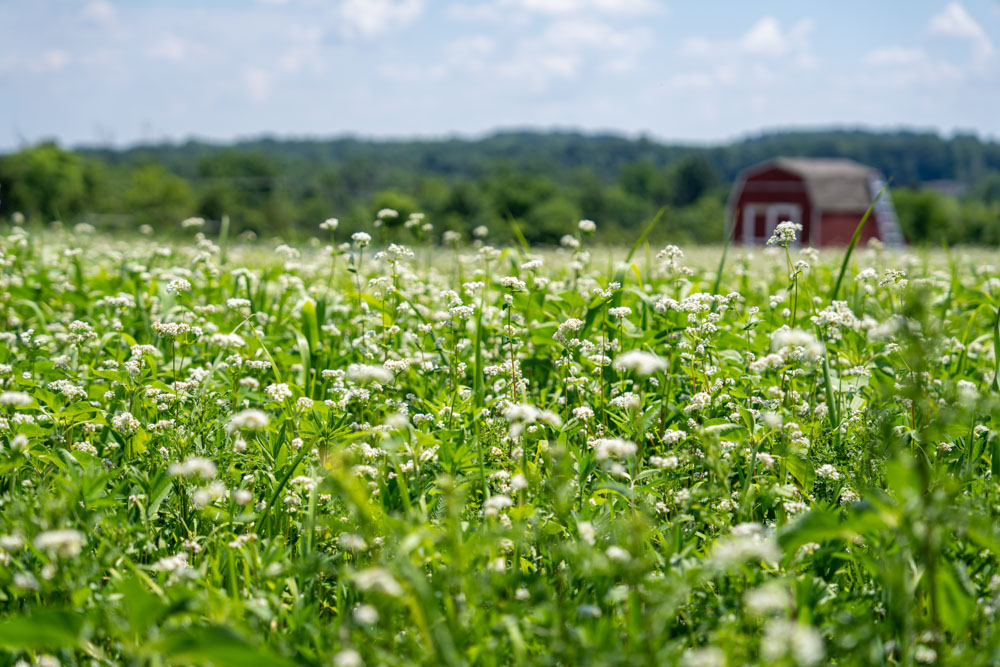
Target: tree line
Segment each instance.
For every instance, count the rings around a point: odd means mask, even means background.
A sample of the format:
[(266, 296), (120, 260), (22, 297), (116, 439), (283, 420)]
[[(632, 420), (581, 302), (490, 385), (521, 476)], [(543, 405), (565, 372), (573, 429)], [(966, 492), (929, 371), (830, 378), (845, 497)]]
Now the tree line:
[(413, 212), (423, 212), (438, 234), (448, 229), (466, 233), (483, 224), (499, 237), (512, 235), (514, 222), (531, 242), (553, 243), (582, 217), (599, 221), (599, 237), (608, 242), (626, 242), (661, 208), (665, 211), (653, 239), (681, 242), (718, 242), (724, 237), (726, 196), (740, 169), (775, 156), (847, 157), (876, 167), (892, 179), (892, 192), (904, 233), (912, 243), (1000, 243), (1000, 144), (964, 134), (947, 138), (931, 133), (900, 132), (828, 131), (766, 134), (719, 146), (667, 145), (645, 138), (567, 133), (507, 132), (477, 140), (373, 141), (351, 138), (324, 140), (253, 140), (226, 146), (200, 142), (139, 146), (127, 149), (89, 148), (67, 150), (49, 141), (0, 156), (0, 217), (11, 218), (17, 211), (33, 221), (87, 221), (104, 228), (133, 228), (144, 224), (167, 233), (189, 215), (216, 221), (228, 214), (235, 230), (250, 230), (260, 235), (314, 234), (320, 221), (337, 216), (345, 233), (368, 228), (377, 210), (396, 209), (402, 222)]

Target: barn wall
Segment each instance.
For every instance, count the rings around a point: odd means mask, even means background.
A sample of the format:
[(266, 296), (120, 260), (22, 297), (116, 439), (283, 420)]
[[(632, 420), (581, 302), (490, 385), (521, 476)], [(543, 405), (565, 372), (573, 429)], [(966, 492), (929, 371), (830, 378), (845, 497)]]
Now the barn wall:
[(741, 244), (744, 238), (744, 211), (748, 204), (767, 206), (771, 204), (787, 203), (799, 206), (802, 211), (802, 218), (799, 222), (803, 225), (802, 244), (815, 244), (811, 230), (812, 208), (803, 180), (794, 174), (775, 168), (771, 168), (746, 176), (743, 181), (737, 183), (738, 190), (734, 193), (731, 215), (736, 217), (734, 243)]
[[(859, 222), (864, 214), (864, 210), (856, 213), (847, 214), (839, 213), (827, 213), (822, 215), (820, 245), (838, 245), (845, 246), (849, 243)], [(870, 239), (878, 237), (878, 229), (874, 213), (864, 226), (858, 242), (861, 246)]]

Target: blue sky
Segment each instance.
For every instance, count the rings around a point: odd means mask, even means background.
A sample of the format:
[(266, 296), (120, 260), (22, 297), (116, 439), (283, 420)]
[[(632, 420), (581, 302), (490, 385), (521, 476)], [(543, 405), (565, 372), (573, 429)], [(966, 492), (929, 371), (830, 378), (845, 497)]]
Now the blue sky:
[(719, 141), (770, 128), (832, 125), (972, 131), (1000, 138), (1000, 2), (996, 0), (942, 0), (806, 2), (611, 0), (216, 0), (212, 2), (113, 0), (5, 0), (0, 7), (0, 149), (7, 150), (48, 136), (70, 145), (207, 138), (222, 140), (260, 135), (329, 136), (347, 133), (378, 137), (472, 135), (508, 127), (565, 128), (650, 135), (663, 140)]

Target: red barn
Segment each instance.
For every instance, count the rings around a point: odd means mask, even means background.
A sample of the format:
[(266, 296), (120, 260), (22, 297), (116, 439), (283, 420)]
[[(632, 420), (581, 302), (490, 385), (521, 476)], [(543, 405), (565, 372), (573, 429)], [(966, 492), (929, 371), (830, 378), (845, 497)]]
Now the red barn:
[[(749, 245), (766, 243), (778, 223), (787, 220), (799, 223), (803, 226), (799, 241), (804, 245), (823, 246), (848, 244), (860, 220), (884, 184), (883, 176), (875, 169), (847, 159), (778, 158), (752, 166), (740, 173), (730, 196), (728, 208), (735, 225), (733, 243)], [(879, 199), (859, 239), (859, 244), (875, 237), (888, 246), (902, 245), (903, 239), (888, 190)]]

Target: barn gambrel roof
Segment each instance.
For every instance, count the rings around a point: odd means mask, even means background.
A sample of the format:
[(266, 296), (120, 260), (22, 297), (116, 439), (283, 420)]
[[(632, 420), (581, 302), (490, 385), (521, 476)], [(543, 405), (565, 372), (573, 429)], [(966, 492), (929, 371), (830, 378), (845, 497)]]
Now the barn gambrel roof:
[(766, 161), (747, 170), (746, 177), (751, 177), (756, 173), (771, 168), (777, 168), (795, 174), (803, 179), (813, 205), (824, 211), (833, 212), (864, 212), (872, 202), (871, 182), (873, 175), (878, 176), (872, 168), (849, 159), (831, 158), (782, 158)]

